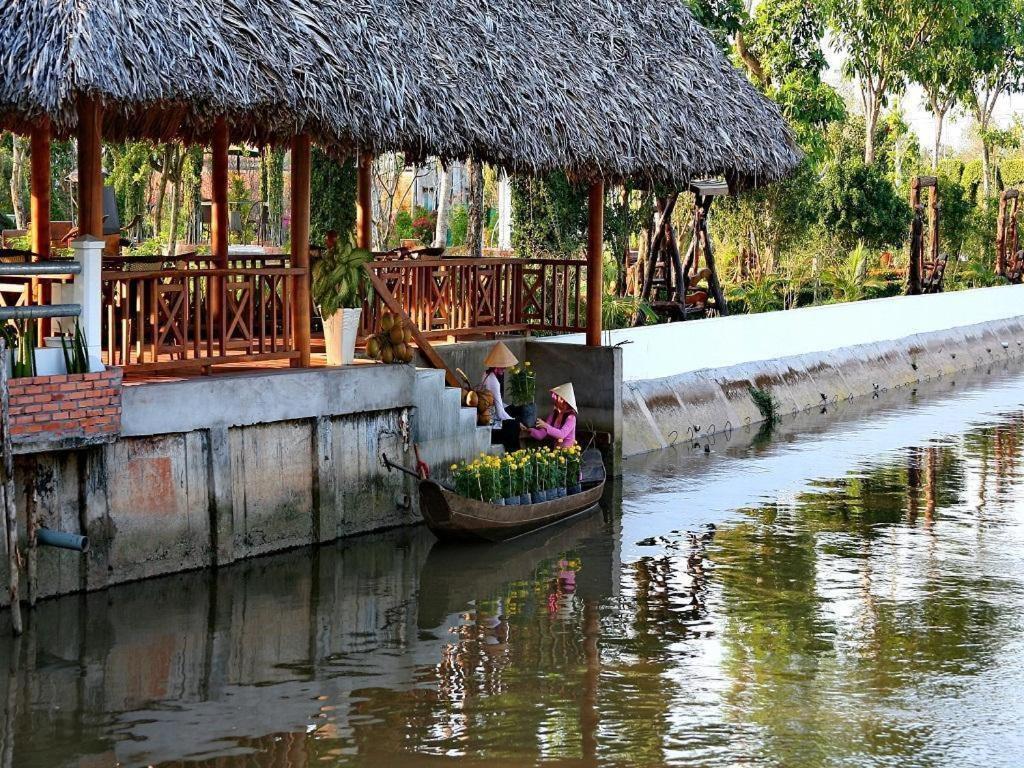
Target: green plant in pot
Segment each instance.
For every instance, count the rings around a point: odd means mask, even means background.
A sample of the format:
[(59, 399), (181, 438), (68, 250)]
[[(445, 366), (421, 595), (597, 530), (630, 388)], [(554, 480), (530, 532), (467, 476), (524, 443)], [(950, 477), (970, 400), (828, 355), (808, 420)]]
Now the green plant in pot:
[(364, 266), (372, 257), (370, 251), (355, 248), (351, 240), (340, 241), (332, 237), (323, 255), (313, 267), (311, 290), (314, 302), (323, 320), (328, 365), (334, 366), (348, 364), (353, 361), (355, 344), (363, 302), (366, 295), (368, 281)]
[(525, 427), (532, 428), (536, 425), (537, 417), (536, 400), (536, 377), (529, 362), (525, 362), (511, 368), (508, 373), (508, 393), (510, 405), (507, 410), (515, 418)]
[(36, 326), (35, 321), (26, 319), (18, 319), (5, 324), (0, 332), (4, 338), (6, 346), (12, 355), (11, 378), (31, 377), (36, 375), (35, 347), (36, 343)]

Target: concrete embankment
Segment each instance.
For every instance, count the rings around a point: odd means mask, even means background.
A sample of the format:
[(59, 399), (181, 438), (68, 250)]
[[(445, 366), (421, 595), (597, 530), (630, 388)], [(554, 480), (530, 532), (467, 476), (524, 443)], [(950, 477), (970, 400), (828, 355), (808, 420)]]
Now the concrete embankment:
[[(45, 597), (209, 566), (219, 566), (258, 555), (418, 521), (414, 483), (400, 473), (389, 473), (379, 464), (382, 452), (406, 466), (413, 466), (411, 445), (420, 444), (424, 460), (439, 466), (489, 448), (491, 430), (477, 428), (475, 411), (461, 408), (458, 390), (445, 389), (442, 372), (401, 366), (368, 366), (216, 376), (125, 387), (120, 439), (106, 446), (17, 457), (16, 480), (22, 494), (17, 503), (20, 533), (27, 531), (26, 511), (31, 504), (41, 527), (89, 536), (91, 547), (86, 555), (52, 548), (38, 548), (38, 597)], [(7, 604), (6, 571), (0, 577), (0, 602)]]
[[(1024, 286), (1011, 286), (930, 296), (904, 297), (611, 332), (605, 342), (622, 348), (621, 444), (623, 456), (637, 455), (686, 441), (690, 438), (759, 423), (764, 418), (751, 397), (751, 388), (770, 392), (782, 413), (792, 413), (918, 383), (1024, 356)], [(576, 336), (547, 340), (550, 345), (581, 343)]]

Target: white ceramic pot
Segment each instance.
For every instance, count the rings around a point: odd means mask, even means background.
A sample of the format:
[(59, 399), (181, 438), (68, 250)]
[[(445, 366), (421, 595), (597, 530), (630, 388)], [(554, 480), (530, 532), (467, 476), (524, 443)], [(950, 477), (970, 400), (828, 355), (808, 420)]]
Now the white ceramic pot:
[(323, 323), (328, 366), (337, 366), (350, 364), (354, 361), (355, 345), (358, 332), (361, 313), (361, 308), (354, 309), (341, 309), (331, 316), (323, 318)]

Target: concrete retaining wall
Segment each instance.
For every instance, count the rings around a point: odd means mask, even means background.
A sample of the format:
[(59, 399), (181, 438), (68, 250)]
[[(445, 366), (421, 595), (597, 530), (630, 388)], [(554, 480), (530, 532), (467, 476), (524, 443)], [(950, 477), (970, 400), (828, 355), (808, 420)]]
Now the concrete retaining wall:
[(412, 468), (412, 442), (423, 442), (423, 459), (438, 466), (489, 448), (490, 432), (476, 428), (474, 411), (460, 408), (458, 391), (445, 389), (440, 371), (418, 371), (410, 367), (368, 365), (347, 368), (213, 377), (124, 388), (123, 438), (111, 445), (17, 459), (19, 530), (25, 534), (27, 504), (34, 504), (43, 527), (89, 535), (92, 548), (87, 555), (40, 547), (38, 595), (44, 597), (234, 561), (276, 551), (418, 521), (414, 484), (403, 474), (386, 472), (378, 463), (381, 452)]
[[(1024, 356), (1024, 318), (1012, 318), (852, 346), (841, 349), (799, 354), (768, 361), (756, 361), (712, 369), (691, 371), (656, 379), (626, 381), (622, 389), (623, 455), (630, 456), (658, 450), (693, 438), (761, 422), (763, 417), (750, 395), (750, 387), (770, 391), (782, 413), (789, 414), (890, 389), (911, 386), (975, 368), (981, 368)], [(664, 327), (684, 329), (680, 324)], [(1015, 295), (1024, 298), (1016, 286)]]
[[(1024, 286), (1005, 286), (925, 296), (899, 297), (805, 308), (791, 311), (748, 315), (612, 331), (603, 337), (607, 346), (622, 345), (624, 381), (648, 381), (702, 370), (723, 368), (759, 361), (848, 349), (863, 345), (897, 341), (910, 337), (1016, 318), (1024, 312)], [(582, 334), (545, 339), (546, 343), (583, 344)]]

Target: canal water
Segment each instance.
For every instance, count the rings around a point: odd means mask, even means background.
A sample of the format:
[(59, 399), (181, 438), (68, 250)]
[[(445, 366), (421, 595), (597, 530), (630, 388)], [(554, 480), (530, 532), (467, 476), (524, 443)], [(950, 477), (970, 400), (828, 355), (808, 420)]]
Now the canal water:
[(21, 640), (0, 639), (0, 699), (5, 703), (0, 766), (425, 766), (624, 765), (639, 766), (1018, 766), (1024, 759), (1024, 373), (1000, 371), (880, 395), (876, 401), (827, 405), (829, 412), (789, 416), (771, 433), (748, 430), (699, 437), (656, 456), (630, 463), (600, 513), (499, 547), (443, 548), (423, 529), (401, 530), (240, 564), (215, 574), (188, 574), (40, 604)]

